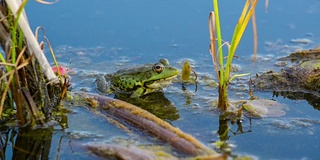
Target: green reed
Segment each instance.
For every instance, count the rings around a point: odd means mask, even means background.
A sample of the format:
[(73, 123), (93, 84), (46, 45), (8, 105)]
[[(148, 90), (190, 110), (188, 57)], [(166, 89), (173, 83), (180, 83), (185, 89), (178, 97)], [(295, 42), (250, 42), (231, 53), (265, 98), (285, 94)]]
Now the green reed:
[[(218, 77), (219, 87), (219, 93), (218, 108), (223, 111), (226, 111), (228, 107), (228, 86), (229, 82), (235, 78), (235, 77), (247, 75), (248, 74), (240, 74), (230, 77), (231, 68), (233, 57), (234, 59), (235, 52), (244, 32), (257, 4), (258, 0), (247, 0), (239, 19), (235, 27), (232, 39), (230, 45), (227, 41), (223, 43), (220, 24), (219, 11), (218, 0), (213, 0), (214, 12), (210, 12), (209, 19), (210, 43), (210, 52), (212, 56), (213, 61), (215, 70)], [(225, 44), (228, 48), (227, 60), (224, 59), (225, 55), (223, 53), (223, 49), (222, 49)]]

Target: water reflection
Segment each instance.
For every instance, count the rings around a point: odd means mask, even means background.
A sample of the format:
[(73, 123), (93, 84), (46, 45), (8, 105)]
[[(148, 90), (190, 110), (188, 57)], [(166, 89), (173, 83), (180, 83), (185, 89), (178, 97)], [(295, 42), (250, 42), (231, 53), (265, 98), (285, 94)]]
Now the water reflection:
[[(93, 68), (100, 71), (113, 71), (119, 68), (119, 65), (109, 65), (115, 62), (124, 65), (150, 62), (152, 60), (156, 60), (161, 56), (175, 60), (185, 57), (189, 57), (197, 61), (199, 71), (212, 73), (212, 65), (211, 58), (208, 52), (208, 37), (207, 20), (208, 12), (212, 10), (212, 1), (184, 1), (180, 0), (174, 1), (84, 1), (77, 3), (70, 1), (62, 1), (55, 5), (38, 7), (30, 1), (29, 10), (29, 19), (33, 29), (40, 24), (47, 29), (48, 35), (55, 46), (70, 45), (73, 49), (78, 46), (83, 49), (76, 51), (61, 50), (57, 53), (61, 55), (59, 61), (67, 62), (72, 59), (72, 66), (89, 70)], [(275, 58), (301, 46), (292, 45), (287, 43), (291, 38), (303, 38), (307, 34), (314, 41), (313, 45), (319, 42), (318, 16), (319, 17), (319, 0), (301, 1), (295, 0), (290, 5), (285, 1), (278, 1), (270, 5), (268, 15), (263, 12), (263, 2), (257, 10), (259, 36), (261, 40), (259, 44), (259, 52), (263, 54), (273, 54)], [(271, 143), (268, 139), (267, 129), (256, 125), (256, 131), (251, 138), (234, 140), (240, 147), (236, 150), (240, 152), (253, 153), (268, 159), (274, 158), (281, 159), (317, 158), (317, 154), (312, 154), (317, 148), (314, 144), (314, 139), (318, 137), (319, 125), (314, 128), (315, 134), (309, 137), (303, 137), (303, 143), (299, 143), (302, 138), (298, 136), (283, 136), (279, 134), (270, 137), (282, 140)], [(232, 32), (228, 32), (236, 22), (239, 14), (239, 7), (243, 7), (243, 1), (234, 0), (232, 4), (228, 1), (221, 1), (221, 7), (230, 8), (221, 18), (227, 20), (221, 25), (226, 26), (224, 37), (232, 37)], [(208, 128), (202, 130), (198, 129), (199, 117), (204, 117), (205, 111), (201, 111), (198, 115), (192, 114), (196, 110), (192, 107), (184, 107), (180, 115), (184, 120), (175, 122), (184, 130), (188, 129), (184, 122), (194, 126), (197, 133), (206, 133)], [(238, 48), (242, 60), (238, 60), (238, 64), (245, 64), (252, 74), (251, 65), (247, 64), (248, 61), (242, 61), (246, 57), (250, 58), (251, 48), (246, 46), (251, 46), (252, 33), (248, 32), (241, 43), (243, 47)], [(221, 131), (228, 131), (229, 136), (234, 135), (226, 126), (239, 128), (237, 122), (233, 123), (226, 121), (221, 121)], [(270, 60), (266, 60), (267, 67), (259, 64), (252, 68), (261, 71), (272, 67)], [(283, 146), (277, 148), (278, 152), (272, 152), (269, 146), (280, 146), (284, 144), (292, 144), (290, 148)], [(186, 104), (191, 105), (196, 103), (202, 105), (203, 101), (189, 98)], [(276, 45), (267, 46), (269, 42), (277, 41), (281, 39), (282, 46)], [(86, 87), (88, 80), (81, 82), (74, 77), (74, 82)], [(185, 99), (175, 98), (174, 104), (182, 108), (179, 103)], [(88, 51), (88, 47), (93, 47), (99, 45), (108, 49), (107, 50), (96, 48)], [(80, 9), (70, 12), (69, 8), (76, 5)], [(121, 59), (129, 60), (131, 61), (120, 63)], [(243, 145), (255, 146), (243, 149)], [(198, 93), (203, 93), (203, 89), (199, 87)], [(187, 116), (193, 116), (195, 120), (190, 120)], [(88, 19), (91, 23), (81, 23)], [(256, 145), (257, 140), (264, 145)], [(289, 149), (299, 148), (298, 152)], [(291, 101), (286, 101), (290, 105), (295, 103)], [(205, 123), (201, 121), (204, 126), (213, 122)], [(80, 62), (74, 59), (79, 56)], [(278, 34), (270, 34), (271, 30)], [(303, 45), (304, 49), (310, 46)], [(54, 25), (59, 23), (66, 25)], [(294, 16), (298, 14), (301, 18)], [(83, 13), (83, 8), (87, 11)], [(214, 91), (210, 91), (210, 96)], [(261, 139), (261, 135), (266, 137)], [(231, 90), (230, 95), (234, 94)], [(227, 123), (225, 127), (222, 126)]]
[[(54, 129), (55, 126), (52, 125), (46, 128), (39, 128), (37, 129), (29, 127), (23, 127), (18, 128), (13, 126), (9, 126), (1, 125), (0, 130), (1, 130), (0, 149), (0, 159), (15, 159), (19, 160), (26, 159), (34, 160), (41, 159), (50, 159), (50, 150), (51, 148)], [(66, 110), (62, 110), (55, 113), (56, 117), (55, 116), (55, 121), (59, 124), (63, 131), (68, 127), (68, 118), (66, 114), (70, 112)], [(8, 122), (7, 125), (11, 125)], [(59, 145), (58, 150), (61, 146)]]
[[(230, 136), (229, 133), (230, 131), (233, 135), (237, 135), (245, 133), (252, 132), (251, 127), (251, 124), (248, 130), (244, 130), (242, 125), (242, 121), (243, 120), (239, 119), (234, 120), (226, 118), (226, 116), (224, 115), (220, 115), (219, 118), (219, 128), (217, 132), (218, 132), (220, 141), (225, 141), (229, 140)], [(229, 122), (232, 125), (236, 125), (237, 127), (236, 131), (231, 130), (229, 126)], [(251, 123), (251, 121), (250, 119), (250, 125)]]
[(1, 159), (10, 159), (10, 157), (6, 157), (6, 153), (5, 155), (7, 149), (11, 150), (11, 148), (6, 147), (10, 147), (9, 143), (12, 143), (12, 148), (13, 150), (11, 159), (15, 159), (19, 160), (24, 159), (49, 159), (52, 138), (53, 132), (53, 126), (47, 128), (34, 130), (29, 128), (21, 128), (18, 130), (15, 129), (10, 127), (3, 127), (1, 128), (2, 132), (1, 137), (1, 155)]
[[(234, 136), (241, 134), (252, 132), (251, 125), (251, 119), (250, 122), (250, 128), (246, 130), (244, 129), (242, 124), (242, 120), (237, 118), (235, 119), (231, 118), (226, 118), (226, 116), (227, 115), (223, 114), (219, 116), (219, 127), (217, 132), (219, 136), (219, 141), (215, 143), (216, 145), (216, 147), (221, 154), (223, 154), (227, 155), (231, 158), (238, 158), (240, 157), (236, 154), (232, 152), (232, 148), (236, 147), (231, 143), (230, 144), (229, 140), (232, 134)], [(228, 125), (236, 125), (236, 128), (238, 128), (234, 131), (231, 129), (232, 127)], [(228, 117), (230, 116), (229, 114)]]
[(180, 117), (178, 111), (172, 102), (165, 97), (163, 92), (158, 91), (160, 92), (155, 92), (145, 95), (142, 96), (138, 98), (131, 98), (130, 95), (126, 94), (117, 94), (116, 93), (115, 98), (122, 100), (140, 107), (141, 108), (146, 110), (160, 118), (166, 120), (176, 120)]
[(314, 94), (301, 92), (286, 92), (288, 91), (278, 92), (274, 91), (273, 93), (273, 97), (278, 97), (279, 95), (290, 99), (293, 100), (305, 100), (311, 105), (315, 108), (314, 109), (320, 110), (320, 97)]
[(188, 91), (186, 86), (187, 84), (182, 83), (181, 87), (182, 86), (181, 90), (183, 91), (183, 96), (185, 99), (185, 103), (183, 105), (187, 106), (192, 104), (192, 100), (194, 96), (195, 91), (196, 93), (197, 91), (197, 82), (195, 85), (195, 89), (194, 93), (192, 92)]

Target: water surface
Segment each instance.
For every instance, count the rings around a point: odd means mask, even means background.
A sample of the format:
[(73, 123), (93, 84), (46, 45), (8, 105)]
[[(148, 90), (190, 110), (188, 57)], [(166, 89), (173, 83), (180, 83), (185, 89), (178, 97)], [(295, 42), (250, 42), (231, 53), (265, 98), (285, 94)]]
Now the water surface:
[[(54, 48), (59, 61), (75, 70), (77, 74), (72, 78), (73, 90), (85, 90), (96, 93), (93, 75), (103, 73), (110, 73), (120, 68), (127, 67), (132, 65), (157, 62), (161, 58), (168, 58), (173, 66), (180, 68), (183, 61), (187, 59), (198, 73), (208, 75), (215, 79), (211, 58), (208, 51), (209, 37), (207, 21), (209, 12), (213, 10), (212, 1), (191, 0), (187, 1), (179, 0), (142, 0), (138, 1), (120, 0), (95, 0), (91, 1), (61, 1), (53, 5), (41, 5), (31, 0), (27, 6), (27, 11), (32, 28), (43, 26)], [(251, 120), (245, 118), (241, 123), (244, 133), (237, 132), (239, 125), (227, 122), (230, 129), (228, 143), (237, 146), (231, 150), (233, 155), (249, 155), (262, 159), (316, 159), (320, 156), (318, 143), (320, 130), (319, 107), (310, 106), (306, 100), (291, 100), (280, 96), (275, 98), (270, 92), (254, 92), (259, 98), (273, 99), (288, 106), (287, 114), (282, 117)], [(250, 23), (236, 54), (240, 57), (233, 62), (241, 66), (240, 74), (249, 72), (253, 75), (270, 69), (279, 70), (274, 64), (277, 57), (281, 57), (300, 49), (309, 49), (319, 45), (320, 39), (319, 20), (320, 12), (319, 8), (320, 2), (316, 0), (301, 1), (295, 0), (270, 1), (267, 14), (265, 10), (264, 1), (259, 1), (256, 11), (259, 41), (258, 50), (259, 59), (256, 63), (252, 63), (253, 37)], [(74, 113), (68, 115), (68, 126), (64, 128), (56, 127), (53, 133), (49, 159), (59, 159), (97, 159), (80, 146), (81, 144), (98, 141), (113, 142), (122, 139), (126, 141), (139, 141), (139, 143), (162, 144), (158, 140), (145, 139), (138, 133), (129, 134), (110, 123), (103, 116), (93, 113), (84, 107), (71, 106), (70, 110)], [(219, 115), (212, 110), (211, 102), (217, 97), (217, 90), (213, 87), (199, 86), (198, 91), (193, 93), (195, 85), (187, 85), (187, 93), (181, 90), (181, 84), (177, 83), (165, 90), (165, 95), (179, 111), (180, 118), (170, 123), (197, 138), (202, 142), (210, 147), (214, 147), (211, 143), (220, 139), (217, 132), (219, 128)], [(227, 41), (231, 40), (232, 32), (245, 1), (230, 0), (220, 1), (220, 8), (223, 38)], [(236, 80), (230, 88), (229, 95), (232, 100), (248, 99), (247, 77), (243, 80)], [(312, 43), (304, 44), (290, 42), (292, 39), (307, 38)], [(245, 86), (243, 90), (239, 90), (239, 86), (242, 82)], [(10, 151), (6, 151), (6, 156), (10, 158)], [(48, 51), (46, 56), (51, 57)]]

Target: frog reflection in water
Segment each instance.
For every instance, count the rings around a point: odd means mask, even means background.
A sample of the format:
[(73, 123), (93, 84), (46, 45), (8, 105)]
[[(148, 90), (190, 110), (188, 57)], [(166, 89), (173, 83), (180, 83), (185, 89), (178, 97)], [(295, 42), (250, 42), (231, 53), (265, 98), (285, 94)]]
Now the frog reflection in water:
[[(146, 64), (142, 66), (131, 68), (121, 69), (114, 73), (105, 75), (97, 78), (97, 87), (100, 92), (108, 94), (114, 92), (116, 97), (117, 98), (139, 106), (151, 112), (161, 118), (172, 120), (179, 118), (179, 116), (176, 109), (170, 101), (163, 95), (162, 89), (170, 84), (172, 79), (177, 76), (179, 72), (176, 68), (169, 66), (168, 60), (164, 59), (160, 59), (159, 63), (151, 64)], [(173, 115), (167, 115), (164, 117), (158, 116), (160, 115), (164, 116), (165, 114), (170, 113)], [(153, 111), (158, 112), (154, 113)]]

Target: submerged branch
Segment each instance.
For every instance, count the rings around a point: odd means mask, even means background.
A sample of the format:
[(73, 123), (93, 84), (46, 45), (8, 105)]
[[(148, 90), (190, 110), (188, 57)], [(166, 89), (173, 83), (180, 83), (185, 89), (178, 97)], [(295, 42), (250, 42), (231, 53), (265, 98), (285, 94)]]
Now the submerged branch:
[(168, 123), (162, 120), (150, 113), (136, 106), (123, 101), (99, 95), (84, 93), (75, 93), (74, 99), (78, 99), (79, 103), (80, 102), (88, 104), (92, 108), (98, 108), (101, 112), (114, 118), (117, 118), (131, 124), (135, 127), (137, 127), (146, 131), (156, 137), (168, 143), (175, 148), (184, 153), (188, 155), (194, 156), (201, 155), (209, 155), (218, 156), (218, 154), (206, 147), (193, 137), (190, 135), (183, 132), (179, 129), (172, 126)]

